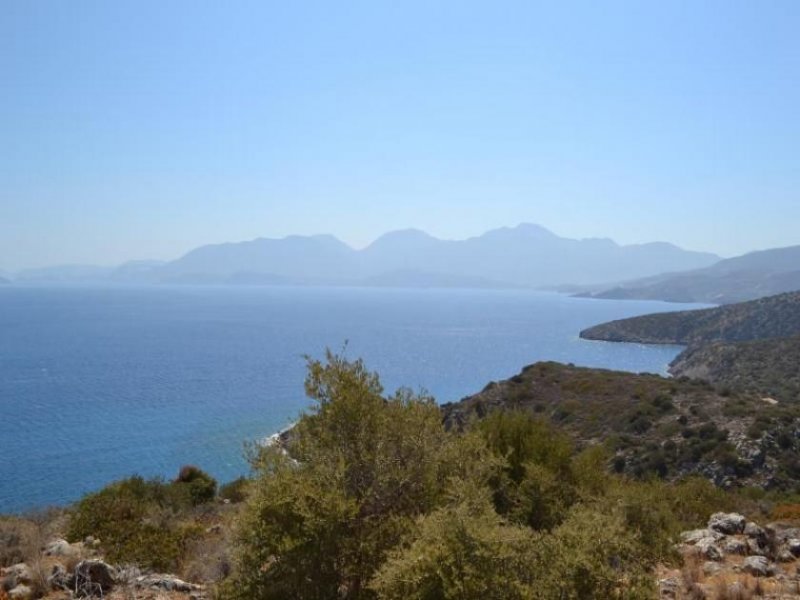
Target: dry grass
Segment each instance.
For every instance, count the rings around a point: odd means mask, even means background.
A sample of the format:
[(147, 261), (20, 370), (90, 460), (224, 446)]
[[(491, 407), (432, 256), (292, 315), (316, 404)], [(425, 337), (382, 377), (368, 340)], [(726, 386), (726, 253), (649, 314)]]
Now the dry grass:
[(793, 503), (791, 504), (779, 504), (775, 506), (771, 512), (770, 516), (772, 520), (785, 521), (796, 521), (800, 520), (800, 504)]
[(690, 553), (685, 556), (684, 564), (681, 573), (687, 600), (704, 600), (706, 595), (702, 585), (704, 581), (704, 575), (702, 569), (702, 561), (700, 556), (695, 553)]
[(752, 591), (744, 584), (737, 582), (730, 584), (723, 580), (719, 580), (715, 585), (714, 596), (714, 600), (751, 600), (754, 595), (754, 591)]

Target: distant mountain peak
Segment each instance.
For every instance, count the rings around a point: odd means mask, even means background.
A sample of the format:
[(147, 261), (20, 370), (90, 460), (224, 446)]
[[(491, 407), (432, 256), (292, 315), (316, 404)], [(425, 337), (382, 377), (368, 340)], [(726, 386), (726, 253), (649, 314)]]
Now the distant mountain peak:
[[(513, 227), (498, 228), (478, 236), (460, 240), (441, 240), (418, 229), (401, 229), (385, 233), (365, 248), (356, 250), (331, 234), (292, 235), (281, 238), (259, 238), (247, 241), (201, 246), (164, 265), (136, 264), (124, 265), (106, 277), (119, 281), (129, 280), (162, 282), (239, 283), (277, 282), (326, 285), (400, 284), (432, 287), (438, 285), (488, 286), (488, 282), (505, 287), (548, 287), (576, 282), (583, 284), (628, 280), (671, 270), (706, 267), (717, 258), (681, 250), (620, 246), (609, 240), (579, 240), (562, 237), (535, 223), (521, 223)], [(55, 273), (40, 275), (54, 278)]]
[(442, 241), (421, 230), (412, 228), (407, 228), (388, 232), (380, 236), (364, 249), (368, 252), (373, 252), (379, 249), (383, 250), (416, 247), (427, 247), (441, 242)]

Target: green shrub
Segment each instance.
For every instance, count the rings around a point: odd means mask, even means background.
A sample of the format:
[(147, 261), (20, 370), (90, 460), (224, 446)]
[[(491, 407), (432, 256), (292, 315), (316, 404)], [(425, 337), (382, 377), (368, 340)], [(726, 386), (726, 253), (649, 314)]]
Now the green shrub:
[(87, 495), (76, 504), (70, 515), (66, 538), (72, 541), (79, 541), (90, 535), (100, 538), (107, 558), (112, 562), (131, 563), (144, 567), (162, 570), (174, 570), (187, 542), (201, 533), (203, 529), (181, 523), (181, 514), (208, 497), (209, 481), (214, 481), (198, 468), (181, 469), (178, 480), (169, 484), (159, 479), (148, 480), (135, 476), (111, 484), (97, 492)]
[(401, 391), (386, 399), (378, 377), (364, 368), (362, 361), (350, 362), (328, 352), (326, 363), (309, 359), (306, 391), (317, 405), (297, 422), (289, 449), (291, 459), (275, 448), (264, 448), (254, 459), (255, 478), (238, 529), (238, 565), (230, 596), (249, 600), (279, 598), (374, 598), (367, 585), (388, 554), (412, 528), (416, 518), (434, 509), (443, 497), (446, 483), (453, 477), (487, 478), (480, 474), (493, 460), (474, 436), (457, 437), (445, 433), (438, 407), (428, 398)]
[(197, 467), (190, 465), (186, 465), (180, 469), (179, 474), (174, 483), (175, 488), (186, 493), (191, 504), (195, 506), (211, 501), (216, 496), (217, 484), (215, 479)]
[(245, 500), (250, 482), (248, 478), (242, 476), (221, 486), (219, 490), (219, 497), (224, 500), (227, 500), (233, 503), (239, 503)]

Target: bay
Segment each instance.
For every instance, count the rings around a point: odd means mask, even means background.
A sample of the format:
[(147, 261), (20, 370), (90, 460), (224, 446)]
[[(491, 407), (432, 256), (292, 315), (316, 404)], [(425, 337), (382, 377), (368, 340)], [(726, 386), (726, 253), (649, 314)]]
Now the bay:
[(373, 288), (148, 286), (144, 287), (47, 287), (11, 285), (0, 288), (0, 512), (21, 511), (39, 506), (67, 503), (114, 480), (131, 475), (173, 477), (183, 464), (196, 464), (224, 482), (248, 471), (241, 452), (244, 440), (260, 440), (291, 423), (308, 404), (303, 392), (306, 353), (319, 358), (326, 347), (365, 359), (369, 368), (379, 372), (388, 392), (402, 386), (430, 392), (440, 402), (456, 400), (481, 389), (490, 381), (510, 377), (528, 363), (549, 360), (631, 371), (663, 373), (681, 347), (592, 342), (578, 339), (580, 329), (609, 320), (677, 308), (661, 302), (590, 300), (534, 291), (377, 289)]

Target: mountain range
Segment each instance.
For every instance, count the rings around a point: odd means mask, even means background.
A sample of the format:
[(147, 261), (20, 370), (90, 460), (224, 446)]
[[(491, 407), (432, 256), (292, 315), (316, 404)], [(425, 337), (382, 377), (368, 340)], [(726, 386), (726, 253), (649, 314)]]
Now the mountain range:
[(688, 251), (664, 242), (622, 246), (608, 239), (571, 239), (559, 236), (539, 225), (522, 224), (516, 227), (496, 229), (466, 240), (442, 240), (415, 229), (390, 232), (380, 237), (364, 249), (356, 250), (330, 235), (291, 236), (280, 239), (261, 238), (250, 241), (201, 246), (168, 263), (137, 261), (114, 268), (79, 266), (56, 267), (23, 271), (14, 278), (23, 281), (94, 281), (172, 283), (359, 285), (417, 287), (554, 287), (566, 284), (595, 285), (608, 281), (632, 280), (665, 272), (704, 268), (717, 263), (720, 258), (714, 254)]
[(708, 267), (681, 272), (673, 272), (614, 285), (599, 286), (593, 290), (585, 291), (579, 295), (596, 298), (617, 299), (647, 299), (677, 302), (696, 302), (720, 304), (736, 303), (800, 289), (800, 246), (787, 247), (749, 253), (741, 256), (720, 261)]

